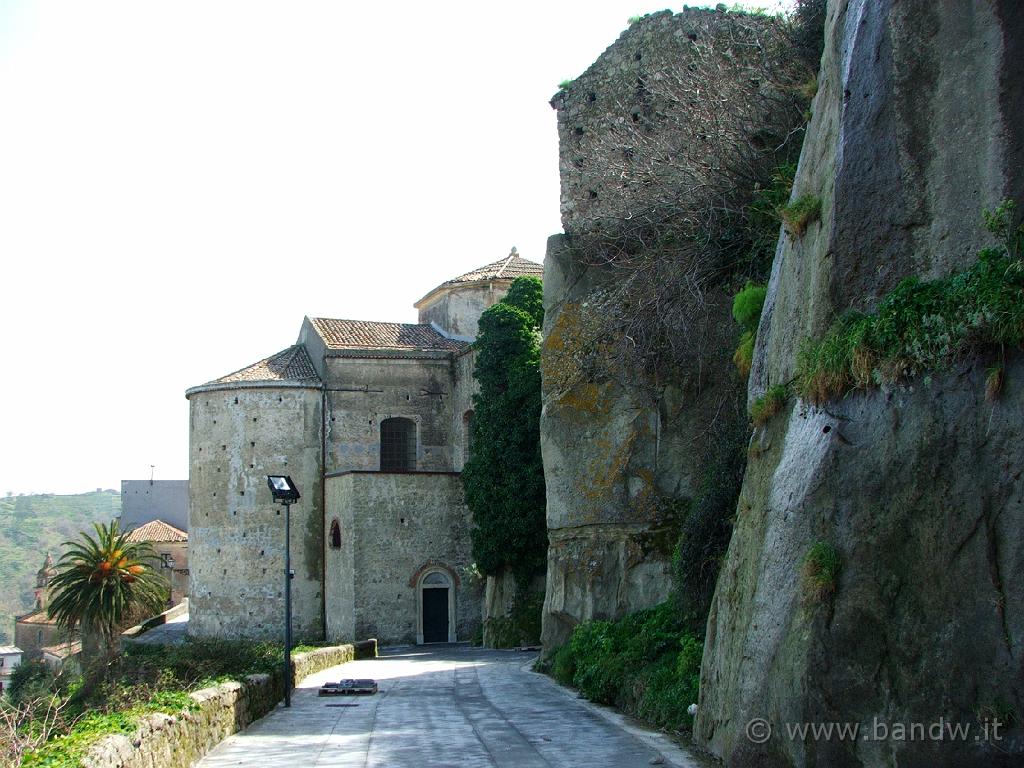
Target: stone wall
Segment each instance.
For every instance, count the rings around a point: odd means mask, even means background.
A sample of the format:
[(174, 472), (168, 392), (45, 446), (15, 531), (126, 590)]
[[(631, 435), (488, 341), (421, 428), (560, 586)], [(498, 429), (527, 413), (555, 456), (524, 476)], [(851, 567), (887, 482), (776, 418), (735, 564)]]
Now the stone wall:
[(323, 638), (322, 601), (323, 534), (321, 437), (322, 433), (321, 392), (316, 388), (240, 386), (193, 390), (190, 396), (190, 523), (191, 610), (188, 632), (195, 636), (241, 637), (265, 639), (283, 637), (284, 510), (273, 503), (266, 482), (266, 474), (290, 474), (302, 493), (302, 499), (291, 507), (292, 607), (295, 638)]
[[(887, 388), (858, 392), (819, 408), (797, 401), (755, 432), (731, 541), (708, 622), (695, 738), (732, 766), (1011, 766), (1024, 760), (1022, 669), (1024, 654), (1024, 482), (1024, 365), (1019, 351), (1007, 349), (1004, 392), (992, 403), (985, 400), (985, 369), (1001, 353), (985, 349), (946, 370)], [(818, 91), (793, 193), (821, 197), (821, 219), (800, 239), (785, 237), (779, 243), (757, 341), (749, 397), (792, 378), (801, 341), (820, 337), (834, 318), (851, 309), (869, 310), (905, 276), (935, 277), (968, 266), (988, 239), (979, 229), (981, 209), (1024, 194), (1024, 105), (1019, 75), (1024, 8), (1016, 2), (830, 0)], [(965, 741), (926, 739), (797, 740), (785, 738), (785, 723), (932, 724), (941, 719), (974, 728)], [(836, 593), (827, 601), (808, 600), (802, 587), (803, 559), (816, 541), (831, 542), (843, 560)], [(764, 718), (776, 734), (764, 744), (751, 743), (743, 728), (753, 718)], [(979, 729), (994, 717), (1005, 723), (997, 743)]]
[(451, 401), (453, 386), (452, 364), (449, 355), (441, 353), (433, 357), (395, 358), (332, 356), (327, 357), (325, 385), (327, 404), (327, 472), (374, 471), (380, 469), (380, 422), (391, 417), (407, 418), (415, 422), (417, 435), (416, 466), (417, 471), (452, 471), (451, 446), (453, 442)]
[(371, 473), (346, 473), (328, 477), (326, 487), (328, 520), (339, 519), (342, 530), (342, 549), (327, 551), (327, 595), (328, 637), (373, 636), (386, 645), (421, 641), (419, 579), (433, 567), (448, 573), (454, 584), (455, 623), (450, 629), (450, 640), (469, 640), (480, 626), (482, 589), (471, 574), (470, 514), (464, 503), (460, 476), (454, 473)]
[[(175, 715), (157, 713), (144, 717), (136, 732), (130, 735), (117, 734), (106, 737), (91, 748), (80, 764), (84, 768), (177, 768), (194, 764), (211, 749), (229, 736), (241, 730), (273, 709), (283, 696), (279, 676), (250, 675), (241, 682), (233, 681), (197, 691), (190, 695), (196, 705), (194, 711), (185, 711)], [(372, 642), (318, 649), (293, 656), (293, 672), (296, 680), (335, 665), (376, 655), (376, 646)]]
[(429, 303), (417, 302), (420, 323), (434, 323), (446, 336), (466, 340), (473, 340), (477, 337), (479, 316), (484, 311), (502, 298), (510, 285), (510, 281), (487, 281), (487, 282), (458, 286), (458, 288), (444, 288), (429, 296)]

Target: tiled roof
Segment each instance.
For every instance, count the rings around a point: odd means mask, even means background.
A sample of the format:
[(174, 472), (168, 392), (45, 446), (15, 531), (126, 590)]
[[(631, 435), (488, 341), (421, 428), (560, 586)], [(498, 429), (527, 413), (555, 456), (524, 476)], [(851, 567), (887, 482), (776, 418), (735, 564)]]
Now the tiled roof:
[(40, 649), (42, 653), (47, 653), (63, 660), (80, 653), (82, 649), (82, 644), (80, 640), (69, 641), (57, 645), (44, 647)]
[(514, 247), (510, 254), (504, 258), (473, 270), (443, 283), (439, 287), (468, 282), (497, 279), (513, 279), (523, 276), (532, 276), (543, 277), (543, 265), (523, 258), (518, 253)]
[(46, 625), (51, 624), (56, 625), (56, 619), (50, 619), (47, 615), (47, 610), (41, 610), (16, 618), (16, 623), (38, 624), (42, 624)]
[(133, 542), (188, 542), (188, 533), (157, 519), (136, 528), (128, 533), (127, 540)]
[(320, 318), (310, 318), (311, 323), (329, 349), (392, 350), (421, 351), (458, 351), (467, 346), (466, 342), (449, 339), (427, 324), (411, 324)]
[(4, 655), (19, 654), (23, 652), (19, 647), (11, 645), (6, 646), (0, 646), (0, 655)]
[(281, 381), (320, 384), (320, 379), (303, 346), (295, 345), (249, 366), (212, 381), (207, 385), (235, 383)]

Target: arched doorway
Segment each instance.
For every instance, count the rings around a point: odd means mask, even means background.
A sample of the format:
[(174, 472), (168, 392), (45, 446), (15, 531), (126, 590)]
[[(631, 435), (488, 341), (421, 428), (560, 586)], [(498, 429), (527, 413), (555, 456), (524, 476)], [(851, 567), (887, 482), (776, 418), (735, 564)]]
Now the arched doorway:
[(454, 642), (456, 640), (454, 618), (454, 585), (450, 576), (440, 569), (431, 569), (421, 576), (418, 587), (418, 643)]

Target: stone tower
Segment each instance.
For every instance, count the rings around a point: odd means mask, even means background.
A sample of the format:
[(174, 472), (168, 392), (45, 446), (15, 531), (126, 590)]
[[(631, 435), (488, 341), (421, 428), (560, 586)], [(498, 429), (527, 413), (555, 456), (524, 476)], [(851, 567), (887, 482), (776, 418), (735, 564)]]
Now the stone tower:
[(49, 601), (49, 586), (50, 582), (57, 573), (51, 553), (47, 552), (43, 567), (37, 573), (36, 585), (34, 591), (35, 601), (35, 610), (40, 611), (46, 609)]

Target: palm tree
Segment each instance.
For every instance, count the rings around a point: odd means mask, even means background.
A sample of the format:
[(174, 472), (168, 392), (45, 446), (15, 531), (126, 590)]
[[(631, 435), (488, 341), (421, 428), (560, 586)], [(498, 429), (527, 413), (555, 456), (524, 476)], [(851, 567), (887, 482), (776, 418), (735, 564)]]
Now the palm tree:
[(59, 626), (70, 634), (80, 626), (83, 632), (84, 646), (91, 635), (98, 642), (99, 650), (109, 652), (114, 649), (115, 634), (136, 611), (161, 611), (168, 597), (167, 582), (148, 565), (157, 557), (149, 543), (127, 541), (127, 534), (120, 532), (117, 520), (108, 525), (94, 524), (95, 538), (84, 531), (78, 540), (63, 543), (67, 549), (56, 565), (57, 573), (50, 582), (51, 596), (47, 615), (57, 620)]

